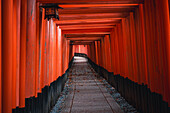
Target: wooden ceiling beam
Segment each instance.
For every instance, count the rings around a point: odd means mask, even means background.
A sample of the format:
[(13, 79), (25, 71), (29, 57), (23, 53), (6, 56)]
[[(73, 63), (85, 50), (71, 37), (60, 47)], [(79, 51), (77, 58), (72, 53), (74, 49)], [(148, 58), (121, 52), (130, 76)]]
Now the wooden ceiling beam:
[(121, 20), (99, 20), (97, 21), (82, 21), (80, 22), (81, 21), (68, 22), (70, 21), (66, 22), (56, 22), (57, 27), (58, 26), (65, 25), (71, 25), (75, 24), (73, 25), (87, 24), (92, 24), (105, 23), (112, 23), (116, 24), (121, 22)]
[(86, 40), (88, 39), (84, 40), (86, 39), (78, 40), (67, 39), (67, 40), (74, 41), (98, 41), (102, 39), (90, 39)]
[[(67, 8), (63, 7), (65, 9), (60, 9), (59, 12), (61, 12), (65, 10), (99, 10), (97, 9), (101, 10), (105, 10), (109, 9), (113, 10), (120, 9), (130, 9), (128, 8), (132, 9), (138, 7), (139, 4), (131, 6), (107, 6), (93, 7), (89, 7), (89, 5), (86, 5), (86, 7), (65, 7)], [(62, 5), (58, 5), (61, 7), (62, 7)], [(76, 6), (76, 5), (75, 4), (75, 6)]]
[(55, 25), (68, 24), (79, 24), (77, 23), (81, 24), (83, 24), (87, 23), (85, 24), (91, 23), (95, 23), (93, 24), (98, 23), (112, 22), (114, 23), (119, 22), (120, 22), (122, 18), (105, 18), (101, 19), (91, 19), (77, 20), (69, 20), (57, 21), (59, 20), (53, 21), (57, 24)]
[(72, 13), (68, 14), (60, 14), (61, 17), (72, 17), (85, 16), (92, 16), (90, 17), (97, 16), (101, 16), (99, 15), (106, 16), (118, 16), (118, 17), (122, 15), (127, 15), (130, 13), (125, 13), (127, 12), (123, 13), (106, 13), (98, 14), (100, 13), (86, 14), (81, 13), (83, 14), (73, 14), (75, 13), (71, 14)]
[(82, 24), (78, 25), (61, 25), (60, 27), (61, 29), (64, 28), (77, 27), (87, 27), (100, 26), (115, 26), (116, 24), (117, 23), (112, 23), (106, 24), (108, 23), (104, 24), (86, 24), (80, 25)]
[(60, 15), (67, 14), (94, 14), (109, 13), (125, 13), (130, 12), (135, 10), (135, 7), (131, 8), (101, 8), (103, 9), (97, 8), (91, 8), (77, 9), (59, 9), (59, 15), (62, 14)]
[(132, 6), (137, 6), (140, 4), (136, 3), (138, 4), (87, 4), (89, 5), (85, 4), (61, 4), (60, 7), (65, 8), (79, 8), (92, 7), (124, 7), (129, 6), (127, 7)]
[(90, 0), (37, 0), (37, 2), (46, 3), (51, 3), (66, 4), (139, 4), (144, 3), (144, 0), (92, 0), (94, 1)]
[(80, 42), (76, 43), (71, 44), (73, 45), (91, 45), (93, 43), (91, 42)]
[(71, 40), (74, 41), (72, 40), (77, 41), (84, 41), (95, 40), (99, 40), (103, 37), (79, 37), (77, 38), (66, 38), (67, 40)]
[(67, 30), (80, 29), (90, 29), (103, 28), (114, 28), (114, 26), (88, 26), (86, 27), (61, 27), (62, 30)]
[(64, 30), (63, 34), (76, 34), (74, 35), (79, 34), (94, 34), (98, 35), (99, 34), (103, 35), (110, 34), (110, 31), (106, 32), (101, 32), (103, 31), (99, 32), (76, 32), (78, 33), (74, 32), (69, 32), (69, 33), (65, 31)]
[(73, 15), (65, 16), (60, 16), (60, 19), (61, 21), (66, 20), (78, 20), (91, 19), (98, 19), (101, 18), (99, 19), (106, 18), (124, 18), (128, 16), (128, 14), (126, 15), (119, 15), (113, 16), (115, 15), (111, 16), (113, 15), (104, 15), (100, 14), (102, 15), (97, 14), (99, 15), (89, 16), (82, 16), (84, 15), (80, 16), (71, 16)]
[(124, 18), (128, 16), (130, 14), (128, 13), (107, 13), (97, 14), (93, 13), (95, 14), (60, 14), (60, 20), (71, 20), (69, 19), (74, 20), (86, 19), (90, 19), (105, 18)]
[(64, 22), (66, 23), (67, 22), (81, 22), (88, 21), (86, 22), (93, 21), (102, 21), (100, 20), (104, 21), (102, 20), (107, 21), (121, 20), (123, 18), (98, 18), (100, 19), (97, 18), (95, 19), (90, 19), (76, 20), (71, 20), (73, 19), (67, 20), (57, 20), (53, 21), (59, 23), (61, 22), (65, 23)]
[(111, 29), (109, 28), (110, 29), (106, 28), (103, 28), (105, 29), (101, 28), (99, 29), (89, 29), (81, 30), (83, 29), (71, 30), (62, 30), (62, 33), (65, 34), (74, 34), (78, 33), (81, 34), (79, 33), (83, 34), (94, 33), (92, 34), (103, 33), (107, 33), (108, 34), (109, 33), (110, 34)]
[(93, 43), (95, 41), (72, 41), (71, 44), (78, 44), (76, 45), (80, 44), (83, 45), (89, 43)]
[(71, 23), (58, 23), (56, 22), (57, 27), (58, 26), (62, 26), (73, 25), (82, 25), (95, 24), (116, 24), (122, 22), (119, 20), (115, 20), (113, 21), (102, 21), (98, 22), (100, 21), (94, 22), (83, 22), (79, 23), (81, 22), (73, 23), (69, 22)]
[(75, 42), (79, 43), (78, 42), (80, 43), (85, 42), (95, 42), (92, 40), (88, 40), (90, 41), (72, 41), (72, 43), (77, 43)]
[(83, 37), (104, 37), (104, 35), (102, 34), (66, 34), (65, 36), (68, 38), (72, 38)]

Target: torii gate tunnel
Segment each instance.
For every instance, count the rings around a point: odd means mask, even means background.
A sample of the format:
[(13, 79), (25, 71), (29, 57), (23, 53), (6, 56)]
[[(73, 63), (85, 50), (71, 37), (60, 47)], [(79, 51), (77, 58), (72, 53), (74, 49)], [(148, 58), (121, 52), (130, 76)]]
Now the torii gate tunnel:
[[(168, 0), (0, 0), (0, 113), (48, 113), (55, 104), (63, 88), (69, 74), (70, 69), (74, 60), (73, 54), (87, 58), (89, 63), (98, 74), (102, 76), (132, 105), (141, 113), (170, 113), (170, 17), (170, 1)], [(59, 20), (54, 18), (45, 19), (45, 8), (41, 7), (47, 4), (52, 4), (53, 2), (64, 9), (58, 9)]]

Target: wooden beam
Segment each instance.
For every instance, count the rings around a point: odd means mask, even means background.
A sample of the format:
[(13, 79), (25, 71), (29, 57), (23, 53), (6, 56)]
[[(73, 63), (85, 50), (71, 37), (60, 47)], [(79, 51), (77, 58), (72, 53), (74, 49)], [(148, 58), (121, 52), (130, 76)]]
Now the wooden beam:
[[(93, 7), (89, 7), (89, 5), (86, 5), (86, 7), (65, 7), (67, 8), (63, 7), (63, 9), (58, 10), (61, 12), (65, 10), (83, 10), (81, 9), (90, 10), (107, 10), (108, 9), (113, 10), (120, 9), (118, 10), (123, 9), (133, 9), (139, 6), (137, 5), (139, 4), (132, 6), (107, 6)], [(61, 5), (60, 6), (61, 8)], [(75, 4), (75, 6), (76, 6), (76, 5)]]
[(57, 27), (58, 26), (62, 26), (73, 25), (82, 25), (95, 24), (116, 24), (121, 22), (121, 20), (115, 20), (113, 21), (102, 21), (98, 22), (100, 21), (94, 22), (81, 22), (77, 23), (79, 22), (75, 23), (70, 23), (72, 22), (68, 23), (58, 23), (56, 22)]
[(96, 35), (101, 34), (101, 35), (110, 34), (110, 31), (106, 32), (108, 31), (103, 32), (105, 31), (101, 32), (103, 31), (99, 32), (69, 32), (66, 31), (62, 33), (65, 34), (98, 34)]
[(102, 14), (66, 14), (60, 15), (60, 19), (61, 21), (66, 20), (71, 20), (69, 19), (74, 20), (90, 19), (97, 19), (101, 18), (99, 19), (106, 18), (124, 18), (128, 16), (130, 14), (128, 13), (116, 13), (118, 14), (112, 13), (106, 13)]
[(121, 21), (122, 18), (104, 18), (102, 19), (91, 19), (77, 20), (66, 20), (60, 21), (56, 20), (55, 22), (57, 25), (60, 24), (72, 24), (81, 23), (79, 24), (86, 23), (90, 23), (103, 22), (101, 23), (106, 22), (114, 22), (112, 23)]
[(103, 37), (66, 37), (68, 39), (84, 39), (82, 38), (87, 39), (93, 39), (91, 38), (95, 39), (98, 39), (99, 38), (99, 39)]
[(106, 35), (100, 34), (66, 34), (65, 36), (68, 38), (72, 38), (83, 37), (104, 37)]
[(114, 28), (114, 26), (90, 26), (86, 27), (69, 27), (71, 28), (67, 27), (61, 27), (62, 30), (66, 30), (79, 29), (90, 29), (103, 28)]
[(109, 33), (110, 34), (111, 29), (107, 29), (109, 28), (105, 29), (107, 28), (101, 29), (103, 28), (99, 29), (89, 29), (81, 30), (83, 29), (71, 30), (62, 30), (62, 33), (65, 34), (72, 34), (81, 33), (85, 34), (88, 33), (86, 34), (90, 33), (94, 34), (103, 33), (107, 33), (108, 34)]
[(73, 43), (77, 43), (80, 42), (78, 43), (87, 42), (95, 42), (91, 40), (87, 41), (73, 41)]
[(128, 13), (101, 13), (103, 14), (96, 13), (98, 14), (94, 13), (92, 14), (60, 14), (60, 20), (71, 20), (69, 19), (74, 20), (86, 19), (90, 19), (105, 18), (124, 18), (128, 16), (130, 14)]
[(59, 14), (94, 14), (95, 12), (95, 14), (99, 13), (97, 14), (106, 13), (122, 13), (131, 12), (135, 10), (135, 7), (131, 7), (133, 8), (101, 8), (103, 9), (97, 8), (90, 8), (76, 9), (59, 9)]
[(139, 4), (144, 3), (144, 0), (92, 0), (94, 1), (90, 0), (37, 0), (37, 2), (46, 3), (51, 3), (66, 4), (137, 4), (135, 3)]
[(94, 42), (95, 41), (72, 41), (73, 42), (70, 44), (76, 45), (74, 44), (78, 45), (81, 45), (90, 44)]
[(128, 15), (130, 14), (126, 12), (124, 13), (106, 13), (98, 14), (100, 13), (87, 14), (88, 13), (84, 14), (85, 13), (80, 14), (76, 14), (72, 13), (71, 15), (71, 13), (67, 14), (60, 14), (60, 17), (69, 17), (72, 16), (70, 17), (76, 16), (74, 17), (83, 16), (92, 16), (90, 17), (97, 16), (101, 16), (99, 15), (106, 16), (118, 16), (118, 17), (122, 15)]
[(80, 42), (78, 43), (74, 43), (71, 45), (89, 45), (93, 42)]
[(74, 20), (70, 19), (71, 20), (55, 20), (55, 22), (60, 23), (74, 22), (81, 22), (88, 21), (86, 22), (91, 21), (101, 21), (105, 20), (103, 21), (112, 20), (110, 21), (117, 20), (121, 20), (123, 18), (98, 18), (100, 19), (96, 18), (98, 19), (86, 19), (80, 20), (82, 19), (78, 20)]
[(72, 40), (77, 41), (84, 41), (95, 40), (99, 40), (103, 37), (80, 37), (78, 38), (66, 38), (67, 40), (71, 40), (74, 41)]
[(119, 7), (132, 6), (137, 6), (140, 4), (136, 3), (138, 4), (87, 4), (89, 5), (85, 4), (64, 4), (60, 5), (60, 7), (65, 8), (78, 8), (91, 7)]
[(106, 24), (108, 23), (104, 24), (87, 24), (73, 25), (61, 25), (58, 27), (62, 28), (60, 29), (65, 28), (78, 27), (88, 27), (101, 26), (115, 26), (116, 24), (117, 23), (112, 23)]

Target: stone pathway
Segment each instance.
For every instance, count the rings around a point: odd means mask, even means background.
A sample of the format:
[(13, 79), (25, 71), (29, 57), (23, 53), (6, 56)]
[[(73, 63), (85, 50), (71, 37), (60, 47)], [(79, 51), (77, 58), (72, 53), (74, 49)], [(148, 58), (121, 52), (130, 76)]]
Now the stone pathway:
[(100, 80), (96, 77), (94, 72), (90, 66), (87, 62), (86, 59), (82, 58), (75, 57), (75, 60), (73, 65), (71, 69), (69, 78), (65, 86), (64, 90), (61, 95), (57, 103), (53, 109), (52, 109), (51, 113), (60, 113), (58, 112), (65, 113), (95, 113), (93, 112), (100, 113), (123, 113), (123, 112), (119, 105), (114, 99), (110, 93), (109, 93), (105, 83)]

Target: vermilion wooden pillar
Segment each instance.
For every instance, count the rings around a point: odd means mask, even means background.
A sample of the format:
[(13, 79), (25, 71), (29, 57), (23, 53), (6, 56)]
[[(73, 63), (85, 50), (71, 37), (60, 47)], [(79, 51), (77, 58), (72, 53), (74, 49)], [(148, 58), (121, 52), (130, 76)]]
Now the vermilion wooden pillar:
[[(165, 11), (168, 16), (169, 14), (168, 1), (166, 1), (166, 5), (164, 4), (165, 5), (162, 4), (164, 1), (163, 2), (158, 0), (154, 1), (155, 0), (150, 0), (145, 4), (144, 5), (144, 10), (145, 12), (143, 17), (146, 24), (145, 31), (146, 36), (145, 40), (146, 46), (147, 65), (148, 77), (148, 84), (151, 89), (151, 91), (158, 93), (163, 94), (164, 101), (165, 100), (167, 100), (169, 96), (168, 95), (168, 90), (167, 92), (168, 86), (168, 70), (166, 52), (165, 54), (166, 48), (166, 44), (167, 42), (166, 37), (170, 38), (168, 34), (169, 30), (166, 29), (169, 29), (169, 19), (166, 19), (170, 17), (169, 16), (167, 17), (164, 15)], [(139, 8), (140, 12), (141, 15), (143, 10), (142, 4)], [(166, 11), (164, 10), (163, 12), (163, 8), (165, 8), (166, 6)], [(166, 22), (166, 25), (163, 23)], [(156, 83), (160, 82), (159, 83), (159, 84)]]
[(78, 47), (78, 53), (81, 53), (81, 45), (76, 46)]
[(96, 64), (99, 64), (98, 58), (99, 60), (98, 49), (98, 44), (96, 40), (95, 43), (95, 47), (96, 59)]
[(49, 52), (49, 20), (48, 22), (46, 18), (45, 31), (45, 42), (44, 55), (44, 85), (47, 86), (48, 86), (49, 80), (49, 69), (48, 64), (49, 56), (48, 58)]
[[(161, 93), (159, 92), (160, 88), (159, 86), (161, 86), (156, 84), (161, 80), (159, 80), (159, 76), (160, 76), (158, 72), (155, 71), (160, 71), (159, 64), (160, 66), (159, 61), (159, 57), (158, 59), (159, 55), (158, 50), (159, 49), (158, 42), (159, 44), (158, 35), (158, 31), (160, 30), (157, 30), (157, 25), (155, 24), (157, 21), (156, 16), (156, 12), (157, 14), (156, 10), (152, 10), (153, 9), (155, 9), (155, 6), (154, 5), (156, 4), (152, 3), (156, 1), (154, 0), (153, 0), (150, 6), (151, 7), (151, 13), (152, 17), (151, 16), (150, 20), (152, 32), (151, 37), (151, 45), (154, 45), (150, 48), (152, 49), (151, 53), (153, 54), (152, 58), (151, 62), (152, 60), (152, 68), (149, 68), (152, 70), (150, 71), (152, 74), (152, 82), (153, 84), (152, 91), (157, 93)], [(157, 70), (155, 67), (156, 65), (158, 68)], [(152, 18), (153, 16), (155, 18)]]
[(87, 45), (87, 53), (89, 58), (91, 58), (90, 45)]
[(106, 35), (104, 39), (105, 49), (105, 57), (106, 61), (105, 59), (106, 63), (106, 69), (111, 72), (112, 67), (111, 62), (111, 57), (110, 44), (110, 36), (108, 35)]
[(64, 73), (65, 63), (65, 48), (66, 48), (65, 44), (65, 40), (63, 34), (62, 37), (62, 51), (61, 56), (63, 57), (62, 60), (62, 75)]
[(67, 64), (66, 70), (68, 67), (69, 62), (70, 56), (69, 58), (70, 48), (70, 40), (66, 40), (67, 42), (67, 53), (66, 60), (67, 58), (67, 63), (66, 66)]
[(124, 77), (128, 77), (127, 73), (128, 74), (129, 73), (128, 70), (127, 55), (127, 39), (126, 41), (127, 36), (127, 32), (126, 29), (127, 31), (126, 26), (126, 18), (123, 18), (122, 21), (122, 31), (123, 37), (122, 35), (123, 39), (122, 37), (123, 41), (122, 39), (123, 43), (122, 42), (123, 46), (123, 49), (122, 47), (124, 55), (123, 54), (123, 59), (124, 65), (123, 67), (124, 71), (123, 69), (124, 75)]
[(2, 8), (1, 4), (1, 0), (0, 1), (0, 113), (2, 113), (2, 84), (1, 86), (2, 82), (2, 69), (1, 71), (2, 65), (2, 58), (1, 60), (2, 56), (2, 47), (1, 49), (2, 45), (1, 42), (2, 44), (2, 33), (1, 30), (2, 30), (1, 26), (2, 28), (1, 21), (2, 23), (1, 18), (2, 20), (1, 12), (1, 8)]
[(44, 20), (44, 18), (45, 14), (44, 16), (45, 9), (43, 9), (42, 13), (41, 24), (41, 28), (40, 33), (41, 31), (40, 36), (40, 56), (41, 56), (40, 60), (40, 64), (39, 65), (41, 66), (39, 71), (40, 73), (39, 72), (40, 80), (40, 90), (41, 92), (41, 88), (45, 87), (44, 86), (44, 74), (45, 76), (44, 71), (44, 58), (45, 44), (45, 29), (46, 25), (45, 27), (46, 20)]
[(26, 89), (28, 89), (24, 91), (26, 91), (26, 98), (29, 98), (31, 96), (35, 96), (35, 73), (36, 65), (35, 67), (36, 61), (36, 0), (28, 0), (27, 5), (28, 6), (27, 9), (27, 34), (26, 53), (27, 54), (26, 57), (26, 79), (25, 84), (26, 82)]
[(165, 96), (168, 101), (169, 106), (170, 108), (170, 97), (167, 95), (170, 95), (170, 76), (167, 75), (170, 75), (170, 38), (169, 34), (170, 30), (169, 26), (170, 28), (169, 23), (170, 25), (169, 20), (170, 22), (169, 18), (170, 19), (169, 11), (168, 0), (163, 0), (165, 1), (158, 0), (163, 3), (161, 5), (163, 8), (163, 14), (162, 12), (163, 18), (164, 16), (162, 23), (163, 21), (163, 25), (165, 28), (164, 33), (162, 34), (164, 34), (166, 38), (165, 39), (167, 49), (166, 49), (168, 61), (168, 74), (166, 74), (166, 78), (165, 76), (164, 81), (165, 81), (167, 82), (164, 87), (166, 89), (165, 94), (166, 92)]
[(12, 40), (13, 38), (12, 43), (13, 41), (12, 46), (12, 57), (13, 55), (12, 60), (12, 75), (13, 73), (12, 78), (12, 95), (13, 93), (12, 98), (12, 108), (14, 109), (16, 106), (16, 68), (17, 70), (16, 64), (16, 60), (17, 46), (17, 0), (13, 0), (13, 26), (12, 24), (13, 30), (11, 32), (13, 33), (13, 37)]
[(21, 31), (20, 33), (21, 23), (21, 0), (17, 0), (17, 11), (16, 15), (17, 21), (16, 20), (17, 25), (16, 27), (17, 31), (17, 35), (16, 33), (17, 37), (17, 48), (16, 53), (17, 51), (16, 56), (16, 68), (17, 66), (16, 71), (16, 106), (19, 106), (19, 86), (20, 72), (20, 35)]
[(52, 17), (49, 21), (49, 25), (48, 34), (49, 35), (48, 40), (48, 48), (47, 57), (48, 55), (47, 60), (47, 74), (48, 80), (48, 84), (49, 86), (52, 80), (52, 67), (51, 63), (52, 65), (51, 59), (52, 61), (52, 50), (51, 52), (52, 48), (52, 31), (53, 23), (52, 25), (53, 22)]
[(59, 26), (57, 26), (56, 32), (57, 34), (56, 35), (57, 39), (56, 37), (57, 42), (56, 46), (58, 47), (56, 48), (57, 50), (56, 54), (57, 52), (57, 57), (56, 60), (57, 58), (56, 64), (57, 62), (57, 69), (56, 67), (57, 71), (57, 76), (61, 76), (62, 74), (62, 60), (61, 62), (62, 58), (61, 59), (62, 55), (62, 49), (61, 51), (62, 47), (61, 33), (61, 28), (60, 30)]
[[(59, 47), (59, 50), (60, 52), (59, 53), (60, 53), (59, 55), (60, 55), (60, 66), (61, 66), (60, 72), (62, 72), (60, 74), (61, 77), (63, 73), (63, 66), (64, 64), (63, 64), (63, 50), (65, 50), (63, 49), (63, 35), (62, 35), (62, 31), (61, 31), (61, 36), (60, 36), (60, 47)], [(61, 30), (61, 29), (60, 29)]]
[(118, 38), (119, 40), (118, 35), (118, 30), (117, 25), (114, 29), (114, 37), (111, 38), (114, 38), (113, 47), (114, 45), (114, 53), (112, 54), (115, 58), (114, 61), (115, 59), (114, 63), (115, 61), (114, 72), (116, 74), (120, 74), (120, 69), (119, 56), (119, 50), (118, 45), (119, 47), (118, 42)]
[(110, 44), (111, 52), (112, 58), (111, 56), (112, 62), (111, 61), (112, 64), (112, 73), (113, 71), (115, 75), (116, 74), (115, 71), (116, 66), (115, 59), (116, 59), (115, 56), (116, 56), (115, 49), (115, 29), (112, 29), (111, 32), (110, 36), (110, 40), (111, 46)]
[[(153, 59), (149, 57), (153, 56), (149, 53), (151, 52), (147, 52), (152, 50), (148, 50), (152, 48), (147, 47), (150, 45), (151, 46), (153, 46), (149, 44), (149, 39), (147, 37), (151, 37), (150, 31), (151, 33), (150, 29), (151, 31), (151, 29), (149, 25), (150, 24), (149, 19), (149, 8), (148, 10), (149, 6), (148, 8), (149, 4), (148, 3), (150, 2), (146, 3), (148, 4), (145, 4), (144, 11), (145, 9), (145, 14), (146, 18), (145, 16), (146, 29), (147, 33), (146, 31), (146, 46), (147, 44), (146, 48), (147, 54), (148, 63), (147, 61), (148, 69), (149, 74), (151, 72), (149, 72), (151, 67), (149, 62)], [(153, 79), (151, 77), (151, 75), (148, 75), (149, 80), (148, 83), (149, 88), (151, 88), (152, 84), (151, 85), (151, 80), (149, 79)]]
[(90, 44), (89, 47), (90, 58), (92, 61), (92, 55), (93, 57), (92, 53), (92, 49), (91, 48), (92, 44)]
[(157, 38), (156, 33), (157, 35), (155, 28), (156, 30), (155, 21), (155, 10), (151, 10), (155, 7), (153, 3), (151, 1), (153, 0), (149, 0), (145, 5), (145, 14), (144, 18), (145, 16), (146, 30), (146, 46), (147, 58), (148, 74), (149, 72), (148, 78), (149, 76), (149, 86), (152, 92), (155, 92), (156, 91), (155, 86), (158, 74), (155, 70), (154, 68), (157, 64), (158, 63), (157, 60), (157, 54), (156, 50), (158, 47), (154, 45), (157, 43)]
[(106, 35), (103, 40), (103, 48), (102, 46), (103, 50), (103, 63), (105, 64), (104, 67), (104, 68), (109, 69), (107, 68), (108, 66), (108, 62), (106, 61), (108, 61), (107, 57), (108, 59), (107, 54), (107, 53), (106, 49), (107, 51), (106, 46), (106, 41), (105, 37), (106, 39)]
[(106, 66), (105, 63), (106, 65), (105, 58), (105, 51), (104, 42), (104, 38), (102, 38), (101, 41), (101, 50), (102, 62), (102, 67), (106, 68)]
[(132, 50), (131, 37), (130, 30), (131, 32), (130, 23), (130, 16), (128, 16), (125, 21), (124, 26), (126, 30), (126, 32), (124, 29), (124, 31), (126, 35), (124, 36), (125, 44), (126, 44), (125, 49), (126, 53), (125, 53), (127, 65), (126, 68), (126, 76), (132, 80), (133, 78), (133, 67), (132, 69), (133, 65)]
[(73, 56), (74, 54), (75, 53), (79, 52), (79, 50), (78, 45), (74, 45), (74, 51)]
[(97, 48), (98, 46), (98, 60), (100, 67), (102, 63), (101, 62), (101, 57), (102, 59), (101, 54), (101, 45), (100, 41), (97, 41), (97, 46), (98, 44)]
[(102, 45), (102, 41), (100, 39), (100, 56), (101, 54), (100, 59), (100, 66), (103, 66), (103, 56)]
[(64, 74), (65, 68), (65, 63), (66, 59), (65, 61), (66, 55), (66, 50), (65, 52), (66, 48), (66, 42), (64, 36), (62, 35), (61, 39), (62, 41), (61, 46), (62, 44), (62, 50), (61, 54), (62, 62), (62, 76)]
[(19, 106), (20, 108), (25, 107), (25, 82), (26, 66), (26, 44), (27, 30), (27, 26), (26, 28), (27, 24), (27, 0), (21, 0), (21, 30), (20, 34), (21, 32), (20, 48), (21, 48), (20, 53), (20, 75), (19, 79), (20, 77), (19, 81), (20, 85), (19, 83)]
[(117, 27), (116, 31), (117, 29), (117, 45), (119, 56), (119, 62), (118, 60), (119, 64), (119, 73), (117, 74), (121, 74), (122, 70), (122, 66), (123, 64), (122, 59), (123, 55), (122, 57), (122, 51), (121, 53), (122, 47), (121, 49), (122, 46), (122, 42), (121, 44), (122, 40), (122, 31), (121, 24), (117, 24), (116, 28)]
[(69, 60), (70, 62), (73, 56), (72, 52), (73, 54), (73, 45), (69, 45)]
[(56, 61), (56, 55), (57, 57), (56, 50), (56, 25), (53, 21), (53, 27), (52, 32), (53, 30), (52, 35), (52, 42), (53, 46), (52, 47), (52, 55), (53, 53), (52, 58), (52, 73), (53, 71), (52, 76), (52, 81), (56, 80), (57, 78), (56, 74), (57, 76), (56, 69), (56, 64), (57, 66)]
[(65, 64), (65, 71), (66, 71), (68, 67), (67, 68), (68, 61), (68, 57), (69, 59), (68, 54), (68, 40), (65, 39), (66, 43), (66, 48), (65, 52), (66, 54), (65, 61), (66, 59)]
[[(161, 22), (161, 27), (165, 29), (162, 32), (162, 38), (166, 39), (164, 40), (166, 41), (162, 41), (165, 43), (166, 47), (166, 49), (164, 49), (166, 53), (167, 57), (168, 66), (166, 67), (168, 67), (167, 71), (168, 69), (168, 73), (164, 75), (163, 79), (164, 83), (164, 100), (168, 101), (169, 106), (170, 108), (170, 96), (169, 98), (170, 92), (170, 75), (169, 77), (170, 73), (170, 38), (169, 34), (170, 30), (169, 26), (170, 28), (169, 23), (170, 19), (169, 14), (169, 7), (168, 0), (157, 0), (157, 6), (159, 6), (158, 10), (162, 12), (162, 13), (159, 12), (159, 14), (161, 14), (162, 23)], [(164, 65), (165, 67), (165, 64)]]
[(158, 72), (162, 71), (161, 72), (160, 74), (159, 72), (156, 80), (158, 80), (155, 83), (159, 82), (159, 86), (158, 84), (155, 84), (156, 86), (155, 85), (157, 93), (162, 94), (164, 95), (165, 98), (164, 92), (166, 90), (163, 90), (168, 88), (166, 86), (164, 89), (164, 85), (168, 86), (167, 84), (167, 82), (168, 84), (167, 79), (162, 79), (167, 77), (164, 76), (163, 78), (162, 75), (168, 75), (168, 71), (167, 60), (165, 60), (166, 58), (165, 47), (166, 49), (166, 40), (163, 38), (167, 37), (163, 34), (166, 34), (164, 33), (164, 29), (166, 29), (166, 27), (163, 27), (162, 24), (163, 23), (162, 18), (163, 20), (161, 4), (159, 0), (156, 0), (155, 3), (157, 4), (155, 10), (156, 8), (156, 20), (158, 23), (156, 25), (156, 30), (157, 36), (156, 34), (157, 44), (158, 42), (157, 46), (158, 48), (156, 49), (157, 55), (158, 53), (157, 58), (157, 63), (159, 63), (155, 66), (157, 66), (157, 69), (155, 69), (160, 71)]
[(91, 49), (92, 61), (96, 63), (96, 58), (95, 49), (95, 45), (94, 41), (91, 45)]
[(125, 75), (124, 70), (124, 64), (123, 60), (124, 56), (123, 47), (123, 37), (122, 33), (123, 35), (122, 30), (122, 25), (121, 24), (117, 24), (118, 35), (118, 39), (119, 53), (120, 53), (119, 57), (120, 69), (120, 73), (119, 74), (123, 76)]
[(105, 67), (108, 71), (108, 59), (107, 54), (108, 56), (107, 51), (107, 46), (106, 37), (105, 35), (103, 42), (104, 53), (104, 57)]
[(13, 34), (13, 46), (12, 44), (13, 48), (12, 46), (13, 50), (13, 54), (12, 52), (13, 56), (12, 58), (13, 64), (12, 62), (13, 67), (12, 65), (13, 69), (12, 67), (13, 71), (12, 70), (13, 75), (13, 79), (12, 77), (13, 83), (13, 90), (12, 88), (13, 95), (12, 100), (13, 98), (12, 105), (13, 103), (12, 107), (15, 108), (17, 106), (19, 106), (19, 67), (20, 59), (19, 61), (20, 53), (20, 9), (21, 3), (20, 5), (21, 1), (19, 0), (14, 0), (13, 3), (13, 32), (12, 30)]
[(73, 45), (73, 50), (72, 48), (73, 52), (72, 50), (72, 56), (74, 56), (75, 50), (75, 45)]
[(12, 54), (12, 37), (13, 39), (12, 26), (10, 26), (14, 23), (12, 23), (13, 13), (13, 0), (4, 0), (2, 3), (2, 113), (12, 113)]
[(39, 26), (40, 22), (39, 20), (40, 20), (39, 16), (40, 18), (39, 2), (37, 2), (36, 5), (36, 56), (35, 69), (36, 67), (35, 72), (35, 97), (37, 97), (37, 93), (40, 92), (41, 88), (40, 90), (40, 83), (39, 68), (39, 62), (40, 48), (39, 49), (40, 45), (40, 24)]
[(63, 34), (63, 38), (65, 42), (66, 43), (62, 46), (65, 46), (64, 54), (65, 54), (63, 58), (63, 60), (64, 62), (63, 61), (64, 65), (63, 63), (64, 67), (63, 74), (64, 74), (67, 68), (67, 57), (68, 59), (67, 54), (67, 41), (64, 35)]
[(148, 75), (147, 64), (147, 60), (146, 47), (146, 38), (145, 40), (146, 36), (145, 38), (146, 34), (145, 36), (145, 30), (144, 17), (144, 13), (143, 4), (140, 4), (139, 7), (139, 11), (141, 22), (140, 20), (141, 24), (142, 36), (143, 45), (144, 57), (144, 68), (145, 80), (145, 84), (148, 84)]
[[(145, 32), (143, 28), (145, 27), (143, 19), (145, 19), (142, 16), (142, 12), (140, 11), (140, 7), (137, 9), (136, 10), (134, 13), (136, 15), (134, 16), (131, 14), (130, 20), (132, 24), (133, 22), (132, 18), (133, 19), (134, 17), (135, 32), (136, 38), (134, 39), (136, 42), (136, 50), (137, 66), (137, 75), (139, 76), (134, 76), (134, 81), (139, 83), (140, 84), (144, 83), (145, 85), (146, 83), (147, 70), (146, 72), (147, 67), (146, 62), (147, 64), (146, 59), (146, 51)], [(151, 37), (147, 38), (150, 39), (151, 39)], [(135, 62), (135, 60), (132, 61), (134, 61), (133, 65)], [(149, 45), (151, 44), (147, 45), (147, 46), (151, 46)], [(138, 37), (140, 38), (137, 38)]]
[(133, 69), (132, 78), (130, 78), (134, 81), (137, 81), (137, 79), (135, 79), (138, 73), (136, 72), (138, 72), (137, 69), (137, 64), (136, 49), (136, 37), (135, 32), (134, 19), (133, 12), (130, 12), (130, 27), (131, 41), (132, 51), (133, 65)]
[(89, 57), (92, 61), (92, 52), (91, 45), (93, 44), (90, 44), (89, 47), (89, 52), (90, 56), (89, 54), (90, 57)]

